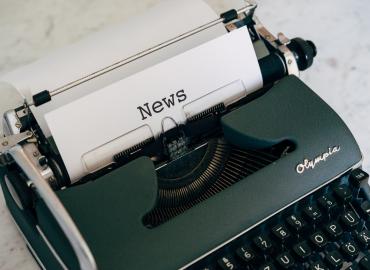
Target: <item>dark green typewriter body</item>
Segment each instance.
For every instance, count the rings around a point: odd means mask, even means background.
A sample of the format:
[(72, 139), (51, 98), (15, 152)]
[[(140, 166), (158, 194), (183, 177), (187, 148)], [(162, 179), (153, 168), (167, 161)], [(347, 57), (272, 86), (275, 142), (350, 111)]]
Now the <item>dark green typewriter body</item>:
[[(92, 181), (57, 191), (57, 195), (69, 213), (90, 248), (99, 269), (231, 269), (328, 269), (338, 269), (355, 266), (366, 267), (368, 259), (367, 231), (369, 218), (367, 213), (368, 197), (366, 174), (359, 170), (362, 158), (360, 151), (351, 133), (336, 113), (308, 87), (294, 76), (288, 76), (280, 81), (262, 96), (228, 113), (220, 119), (222, 135), (214, 144), (199, 154), (201, 161), (213, 162), (220, 167), (208, 172), (217, 176), (210, 182), (182, 183), (171, 189), (162, 178), (161, 172), (155, 169), (153, 162), (148, 157), (141, 157)], [(78, 261), (67, 239), (42, 200), (24, 187), (17, 185), (19, 176), (15, 168), (8, 168), (1, 171), (20, 196), (23, 207), (19, 207), (13, 198), (4, 177), (0, 178), (7, 205), (18, 226), (27, 240), (29, 248), (37, 255), (39, 263), (47, 269), (79, 269)], [(338, 236), (330, 229), (333, 224), (342, 230)], [(197, 178), (202, 179), (201, 173), (197, 171)]]

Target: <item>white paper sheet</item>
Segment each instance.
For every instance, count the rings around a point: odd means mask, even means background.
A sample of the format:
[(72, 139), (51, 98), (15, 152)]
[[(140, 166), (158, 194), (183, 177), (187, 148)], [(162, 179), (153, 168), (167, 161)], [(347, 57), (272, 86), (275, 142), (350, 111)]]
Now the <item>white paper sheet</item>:
[(156, 136), (176, 123), (180, 124), (186, 122), (186, 118), (222, 101), (229, 103), (240, 98), (262, 86), (262, 78), (255, 52), (247, 28), (243, 27), (199, 46), (113, 84), (46, 114), (46, 121), (64, 161), (69, 174), (73, 181), (110, 163), (114, 155), (152, 136)]
[[(207, 4), (200, 0), (165, 0), (146, 12), (131, 19), (92, 35), (76, 43), (56, 51), (32, 64), (23, 67), (0, 77), (0, 82), (7, 82), (17, 89), (30, 101), (32, 95), (44, 90), (53, 90), (66, 84), (114, 63), (138, 53), (214, 20), (220, 17)], [(66, 92), (54, 97), (52, 101), (40, 107), (30, 107), (44, 133), (49, 138), (50, 132), (44, 120), (44, 114), (72, 101), (128, 76), (221, 35), (226, 32), (224, 25), (220, 24), (202, 32), (140, 59), (115, 70), (89, 82), (78, 86)]]

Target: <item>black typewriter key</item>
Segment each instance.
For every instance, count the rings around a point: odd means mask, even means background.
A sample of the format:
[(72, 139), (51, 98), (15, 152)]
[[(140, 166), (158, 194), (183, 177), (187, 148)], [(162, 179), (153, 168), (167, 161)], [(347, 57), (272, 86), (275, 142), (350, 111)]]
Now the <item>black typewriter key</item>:
[(350, 183), (357, 187), (359, 187), (363, 181), (368, 180), (369, 176), (367, 173), (362, 170), (358, 168), (358, 169), (353, 170), (350, 175), (349, 179)]
[(280, 267), (284, 269), (291, 269), (294, 265), (294, 261), (293, 257), (288, 253), (290, 252), (285, 252), (281, 254), (279, 254), (276, 258), (276, 260)]
[(254, 245), (255, 244), (258, 249), (264, 253), (270, 253), (272, 250), (273, 244), (271, 240), (268, 236), (264, 235), (258, 235), (260, 236), (256, 236), (253, 240)]
[(361, 209), (360, 211), (362, 215), (366, 220), (370, 218), (370, 203), (369, 201), (366, 201), (362, 202), (360, 207)]
[(360, 269), (366, 270), (370, 270), (370, 256), (368, 255), (366, 256), (365, 256), (361, 259), (359, 263)]
[(261, 270), (276, 270), (276, 267), (272, 264), (274, 263), (269, 262), (267, 263), (265, 263), (261, 265), (258, 269)]
[(325, 229), (328, 234), (330, 238), (334, 240), (339, 238), (343, 233), (342, 227), (336, 222), (334, 221), (326, 225), (325, 224)]
[(342, 267), (343, 263), (343, 258), (341, 254), (336, 250), (329, 252), (325, 257), (327, 265), (332, 269), (339, 269)]
[(311, 254), (311, 249), (307, 243), (308, 242), (304, 241), (293, 246), (293, 250), (296, 256), (302, 261), (306, 260)]
[(328, 242), (326, 236), (320, 231), (318, 231), (310, 236), (310, 239), (312, 243), (316, 248), (321, 249), (326, 246)]
[(313, 222), (315, 223), (319, 221), (321, 219), (322, 215), (322, 214), (318, 207), (311, 205), (307, 206), (306, 206), (303, 211), (304, 211), (305, 215), (307, 218), (309, 222)]
[(337, 203), (333, 196), (329, 194), (325, 195), (323, 195), (318, 198), (318, 202), (321, 207), (327, 212), (330, 213), (336, 208), (337, 204)]
[(357, 245), (354, 241), (348, 241), (341, 245), (341, 250), (344, 256), (348, 259), (352, 261), (356, 259), (359, 254), (360, 251)]
[(236, 253), (240, 259), (244, 262), (248, 264), (251, 264), (255, 262), (256, 260), (257, 255), (256, 255), (255, 251), (248, 247), (244, 246), (239, 248), (236, 251)]
[(352, 230), (356, 229), (359, 224), (360, 220), (356, 213), (355, 213), (352, 211), (347, 211), (341, 215), (341, 220), (343, 224), (348, 230)]
[(230, 256), (224, 256), (217, 260), (217, 263), (222, 270), (234, 270), (238, 269), (236, 263), (232, 257)]
[(358, 243), (359, 243), (362, 248), (367, 249), (369, 247), (370, 243), (370, 231), (366, 230), (364, 230), (357, 234), (356, 239)]
[(352, 198), (352, 191), (348, 186), (344, 185), (340, 185), (333, 188), (335, 195), (342, 201), (347, 202), (351, 200)]
[(290, 233), (284, 224), (279, 224), (275, 226), (271, 230), (276, 239), (277, 239), (282, 242), (287, 240), (290, 236)]
[(321, 260), (317, 260), (319, 261), (316, 261), (310, 264), (310, 268), (308, 269), (313, 270), (330, 270)]
[(293, 232), (298, 233), (302, 231), (306, 226), (308, 224), (299, 216), (294, 214), (287, 217), (286, 221), (290, 228)]

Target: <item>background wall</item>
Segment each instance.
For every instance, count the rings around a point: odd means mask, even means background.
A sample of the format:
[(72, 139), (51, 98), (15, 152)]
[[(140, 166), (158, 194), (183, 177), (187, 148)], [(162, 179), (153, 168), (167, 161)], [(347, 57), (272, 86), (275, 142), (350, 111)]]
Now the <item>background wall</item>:
[[(283, 32), (290, 37), (300, 36), (314, 41), (318, 48), (318, 55), (312, 68), (302, 74), (302, 79), (336, 110), (348, 125), (356, 137), (365, 157), (364, 169), (370, 169), (370, 30), (370, 4), (368, 0), (328, 0), (324, 1), (314, 0), (260, 0), (257, 14), (261, 20), (273, 33)], [(0, 0), (0, 73), (6, 72), (37, 59), (53, 49), (73, 42), (88, 34), (125, 19), (154, 5), (158, 0), (41, 0)], [(15, 228), (5, 207), (2, 195), (0, 197), (0, 269), (38, 269)], [(227, 0), (207, 0), (220, 10), (225, 10)], [(231, 5), (229, 0), (227, 6)]]

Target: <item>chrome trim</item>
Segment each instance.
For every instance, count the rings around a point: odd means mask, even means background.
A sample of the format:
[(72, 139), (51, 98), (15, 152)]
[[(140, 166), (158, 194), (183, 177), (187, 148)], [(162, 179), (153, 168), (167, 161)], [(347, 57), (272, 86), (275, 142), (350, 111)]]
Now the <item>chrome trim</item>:
[(10, 111), (6, 111), (3, 116), (3, 126), (4, 134), (6, 135), (10, 135), (19, 134), (22, 126), (15, 110), (8, 110)]
[(13, 162), (11, 160), (9, 157), (8, 152), (13, 146), (17, 145), (22, 142), (29, 140), (33, 137), (33, 133), (29, 131), (27, 131), (22, 133), (6, 136), (8, 137), (2, 137), (0, 134), (0, 165), (6, 166), (7, 165)]
[(333, 155), (334, 155), (342, 150), (341, 149), (340, 145), (335, 145), (337, 146), (328, 147), (326, 151), (310, 159), (308, 158), (303, 158), (303, 161), (296, 166), (296, 171), (298, 174), (302, 174), (307, 170), (314, 170), (318, 164), (322, 162), (324, 163)]
[(65, 265), (63, 261), (58, 254), (45, 235), (42, 230), (37, 224), (36, 227), (36, 228), (39, 233), (48, 247), (52, 253), (63, 269), (68, 270), (67, 266)]
[(21, 142), (23, 142), (29, 139), (33, 136), (33, 133), (31, 131), (27, 131), (22, 133), (6, 136), (7, 137), (0, 137), (0, 155), (2, 154), (6, 154), (11, 148), (17, 145)]
[[(59, 94), (71, 89), (79, 85), (87, 82), (95, 78), (103, 75), (120, 67), (132, 62), (145, 56), (175, 43), (217, 25), (218, 24), (223, 23), (224, 19), (220, 18), (215, 20), (191, 30), (187, 32), (181, 34), (174, 38), (170, 39), (150, 48), (140, 52), (127, 58), (121, 60), (108, 66), (94, 72), (60, 87), (52, 90), (49, 92), (52, 97)], [(249, 12), (254, 10), (258, 5), (247, 3), (247, 5), (237, 10), (238, 15)], [(28, 106), (33, 106), (34, 104), (31, 100)]]
[(32, 162), (30, 157), (28, 157), (22, 146), (16, 145), (9, 150), (8, 152), (30, 180), (38, 193), (43, 200), (58, 223), (69, 241), (77, 257), (81, 269), (88, 270), (96, 270), (97, 266), (94, 258), (87, 244), (65, 208), (43, 177), (39, 171)]
[(55, 177), (53, 172), (49, 166), (47, 165), (41, 165), (39, 161), (40, 157), (43, 157), (38, 148), (36, 144), (30, 143), (23, 145), (23, 151), (24, 149), (26, 155), (30, 158), (30, 160), (33, 164), (33, 165), (40, 173), (45, 181), (46, 181), (50, 184), (54, 181)]
[(330, 179), (323, 184), (317, 187), (311, 191), (300, 197), (277, 211), (276, 211), (245, 230), (241, 232), (235, 236), (225, 241), (224, 242), (213, 249), (202, 255), (179, 269), (180, 270), (184, 270), (189, 267), (196, 263), (210, 254), (221, 248), (232, 241), (253, 229), (267, 220), (277, 214), (281, 212), (292, 205), (296, 203), (305, 197), (315, 192), (324, 186), (328, 184), (341, 176), (346, 173), (361, 166), (363, 160), (363, 156), (360, 161), (341, 173)]
[[(298, 77), (299, 77), (300, 73), (298, 66), (297, 61), (292, 51), (286, 46), (290, 41), (283, 33), (279, 33), (277, 38), (269, 31), (267, 29), (260, 21), (257, 16), (254, 16), (253, 19), (255, 21), (256, 25), (255, 27), (258, 34), (271, 44), (273, 47), (280, 51), (283, 56), (285, 61), (286, 71), (289, 75), (294, 75)], [(279, 39), (279, 43), (277, 42)]]
[(11, 220), (12, 220), (16, 227), (18, 231), (24, 240), (29, 249), (29, 250), (32, 254), (39, 265), (43, 270), (47, 270), (40, 259), (37, 254), (34, 250), (32, 246), (29, 242), (27, 238), (25, 236), (15, 220), (11, 213), (10, 214)]
[[(32, 254), (37, 262), (42, 268), (46, 270), (46, 269), (41, 260), (38, 256), (36, 252), (34, 250), (32, 246), (29, 242), (16, 222), (11, 213), (10, 216), (16, 227), (18, 231), (21, 235), (29, 249)], [(46, 244), (52, 253), (63, 269), (69, 270), (68, 269), (65, 265), (62, 260), (59, 256), (46, 237), (41, 229), (37, 224), (36, 228)], [(9, 181), (7, 175), (4, 176), (6, 182)], [(8, 185), (7, 186), (7, 187), (10, 193), (12, 193)], [(16, 201), (13, 196), (14, 201), (18, 204), (17, 201)], [(23, 210), (23, 207), (20, 207), (21, 210)]]
[(287, 67), (289, 76), (290, 75), (294, 75), (298, 77), (300, 76), (300, 72), (298, 66), (297, 61), (292, 51), (285, 45), (281, 45), (280, 44), (279, 49), (283, 54)]
[(22, 203), (18, 194), (14, 188), (13, 184), (10, 181), (7, 175), (4, 176), (5, 183), (12, 198), (20, 210), (22, 210), (24, 209)]

